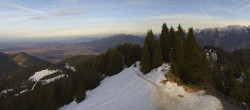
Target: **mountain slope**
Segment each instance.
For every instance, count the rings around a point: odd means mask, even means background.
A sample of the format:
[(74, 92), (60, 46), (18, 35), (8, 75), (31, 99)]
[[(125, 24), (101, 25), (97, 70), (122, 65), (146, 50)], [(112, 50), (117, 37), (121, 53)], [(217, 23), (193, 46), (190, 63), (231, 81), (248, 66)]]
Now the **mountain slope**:
[(18, 68), (20, 66), (17, 64), (10, 58), (9, 57), (7, 54), (1, 53), (0, 54), (0, 82), (3, 76), (4, 77), (6, 74), (7, 73), (12, 71), (13, 70)]
[(90, 59), (95, 57), (95, 55), (77, 55), (66, 59), (61, 62), (60, 62), (57, 64), (63, 66), (68, 63), (70, 65), (77, 66), (85, 62)]
[(204, 45), (209, 45), (223, 48), (224, 49), (231, 52), (238, 49), (243, 49), (250, 48), (250, 25), (249, 27), (237, 25), (229, 25), (229, 26), (221, 28), (211, 28), (201, 29), (197, 29), (195, 33), (196, 33), (197, 40), (201, 45), (206, 46)]
[(133, 44), (137, 44), (142, 45), (144, 41), (144, 38), (142, 37), (135, 36), (131, 35), (119, 34), (120, 35), (116, 35), (109, 37), (107, 37), (102, 39), (89, 42), (85, 42), (80, 44), (80, 45), (85, 46), (95, 47), (94, 48), (94, 50), (99, 52), (103, 52), (109, 49), (110, 48), (114, 48), (119, 45), (126, 43)]
[[(5, 74), (1, 76), (0, 83), (0, 91), (3, 90), (5, 90), (12, 89), (13, 93), (11, 95), (16, 94), (21, 90), (25, 90), (25, 91), (32, 88), (33, 85), (34, 87), (34, 83), (38, 82), (38, 80), (34, 81), (29, 77), (36, 75), (35, 74), (40, 72), (40, 79), (46, 83), (46, 82), (49, 78), (51, 83), (52, 79), (51, 78), (57, 79), (60, 77), (56, 77), (61, 75), (63, 75), (62, 71), (57, 68), (60, 68), (56, 65), (27, 54), (23, 52), (20, 53), (8, 55), (6, 54), (1, 54), (1, 60), (4, 61), (4, 65), (6, 65), (10, 64), (15, 66), (6, 70), (5, 69)], [(2, 65), (0, 69), (2, 69), (3, 71)]]
[(21, 66), (27, 66), (32, 65), (36, 63), (43, 63), (47, 62), (43, 60), (36, 57), (35, 57), (23, 52), (19, 52), (21, 53), (13, 54), (9, 55), (10, 57), (13, 61)]
[(247, 64), (248, 67), (250, 63), (250, 49), (239, 49), (241, 50), (237, 50), (232, 53), (232, 55), (239, 59), (241, 63), (243, 63)]
[[(92, 110), (149, 110), (158, 110), (165, 109), (174, 110), (172, 109), (185, 110), (189, 109), (192, 110), (221, 110), (222, 106), (220, 102), (217, 98), (208, 95), (204, 95), (202, 91), (191, 93), (185, 92), (182, 86), (179, 86), (175, 83), (167, 82), (165, 85), (160, 82), (165, 79), (164, 74), (169, 71), (169, 65), (163, 65), (163, 66), (151, 71), (150, 73), (144, 76), (139, 72), (139, 68), (131, 66), (131, 67), (125, 69), (117, 75), (105, 78), (102, 82), (100, 86), (91, 91), (87, 92), (87, 98), (83, 101), (78, 104), (75, 101), (61, 108), (61, 110), (77, 110), (81, 109)], [(184, 97), (179, 97), (181, 95)]]

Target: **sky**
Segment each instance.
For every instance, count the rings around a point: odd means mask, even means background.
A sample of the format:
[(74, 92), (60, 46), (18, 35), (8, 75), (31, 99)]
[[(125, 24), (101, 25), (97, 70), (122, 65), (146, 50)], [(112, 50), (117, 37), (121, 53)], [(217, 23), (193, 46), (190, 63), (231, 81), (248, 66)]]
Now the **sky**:
[(176, 27), (179, 23), (186, 29), (190, 27), (198, 28), (223, 27), (229, 25), (241, 25), (250, 26), (250, 0), (0, 0), (0, 40), (33, 39), (67, 38), (80, 37), (92, 37), (105, 36), (117, 34), (127, 34), (142, 35), (146, 33), (148, 29), (152, 29), (155, 33), (159, 33), (161, 29), (161, 25), (165, 22), (169, 27), (172, 26)]

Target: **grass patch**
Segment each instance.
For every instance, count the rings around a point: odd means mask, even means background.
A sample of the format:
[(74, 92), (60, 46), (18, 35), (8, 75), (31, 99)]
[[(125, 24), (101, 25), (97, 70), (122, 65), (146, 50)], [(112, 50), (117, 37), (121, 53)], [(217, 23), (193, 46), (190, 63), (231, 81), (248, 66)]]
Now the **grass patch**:
[(191, 93), (196, 92), (202, 89), (198, 86), (188, 84), (184, 84), (183, 87), (186, 92)]
[(163, 80), (162, 83), (164, 84), (168, 81), (173, 83), (177, 83), (178, 85), (182, 85), (183, 84), (181, 79), (173, 74), (171, 73), (167, 73), (166, 75), (165, 73), (166, 80)]

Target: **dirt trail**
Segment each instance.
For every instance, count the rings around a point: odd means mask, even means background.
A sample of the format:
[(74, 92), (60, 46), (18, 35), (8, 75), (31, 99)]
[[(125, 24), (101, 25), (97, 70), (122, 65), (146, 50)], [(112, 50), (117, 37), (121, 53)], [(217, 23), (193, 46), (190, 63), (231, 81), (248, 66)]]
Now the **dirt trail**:
[[(158, 107), (158, 110), (193, 110), (193, 108), (194, 105), (190, 104), (192, 103), (186, 104), (181, 104), (181, 106), (179, 101), (172, 101), (177, 99), (173, 99), (175, 98), (171, 96), (171, 94), (166, 93), (166, 92), (162, 86), (157, 84), (154, 82), (144, 77), (141, 73), (134, 69), (133, 69), (137, 74), (138, 76), (144, 80), (149, 83), (155, 88), (154, 91), (155, 91), (152, 99), (155, 101)], [(219, 110), (223, 109), (221, 108), (219, 108)]]
[(166, 103), (167, 99), (166, 101), (167, 97), (166, 96), (168, 95), (164, 94), (164, 92), (160, 86), (161, 85), (158, 85), (154, 82), (146, 78), (139, 72), (134, 69), (133, 69), (137, 74), (138, 76), (144, 80), (149, 83), (155, 88), (155, 92), (153, 100), (158, 103), (156, 103), (158, 106), (158, 110), (169, 110), (163, 105), (166, 105), (167, 101)]

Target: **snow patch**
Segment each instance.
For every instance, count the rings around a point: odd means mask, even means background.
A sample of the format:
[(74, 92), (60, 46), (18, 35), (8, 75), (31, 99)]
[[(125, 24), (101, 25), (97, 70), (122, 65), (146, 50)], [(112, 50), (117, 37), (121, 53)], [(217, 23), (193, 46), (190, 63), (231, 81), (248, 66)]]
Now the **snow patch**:
[[(165, 74), (167, 74), (170, 69), (170, 64), (163, 64), (161, 67), (154, 69), (146, 75), (144, 77), (150, 81), (151, 82), (153, 82), (157, 85), (155, 93), (155, 99), (160, 109), (169, 110), (222, 110), (223, 108), (221, 103), (220, 100), (213, 96), (209, 95), (205, 95), (205, 91), (201, 90), (197, 92), (191, 93), (186, 92), (183, 87), (184, 86), (180, 86), (176, 83), (174, 83), (167, 81), (166, 84), (160, 83), (163, 81), (161, 80), (166, 80)], [(140, 66), (135, 70), (139, 71)], [(144, 73), (139, 73), (142, 74)]]
[(17, 96), (26, 92), (30, 90), (26, 89), (21, 91), (17, 94), (14, 94), (14, 96)]
[(78, 104), (74, 101), (71, 103), (60, 108), (60, 110), (156, 110), (158, 109), (153, 97), (154, 91), (153, 86), (149, 83), (148, 83), (137, 75), (136, 71), (134, 71), (131, 67), (123, 70), (123, 71), (116, 75), (110, 77), (106, 77), (101, 83), (98, 87), (86, 93), (86, 99)]
[(217, 61), (218, 57), (218, 56), (215, 50), (209, 49), (210, 50), (206, 50), (207, 57), (211, 58), (213, 61)]
[(68, 76), (64, 74), (60, 74), (62, 75), (59, 75), (49, 79), (42, 80), (40, 81), (44, 84), (47, 84), (55, 81), (56, 80), (57, 80), (64, 77), (68, 77)]
[(245, 77), (245, 73), (241, 72), (241, 73), (240, 77), (235, 80), (239, 82), (242, 83), (243, 83)]
[(160, 83), (161, 81), (166, 79), (164, 74), (167, 74), (170, 69), (169, 64), (164, 64), (160, 67), (153, 70), (149, 73), (147, 75), (143, 75), (140, 71), (139, 62), (136, 62), (136, 64), (130, 67), (125, 69), (118, 74), (110, 77), (106, 77), (101, 83), (98, 87), (86, 93), (86, 99), (78, 104), (74, 101), (69, 104), (64, 106), (59, 109), (62, 110), (162, 110), (160, 109), (167, 110), (222, 110), (223, 108), (220, 100), (213, 96), (204, 94), (204, 91), (200, 91), (192, 93), (186, 92), (183, 87), (171, 82), (166, 82), (166, 84)]
[(13, 89), (5, 89), (7, 90), (3, 90), (0, 95), (3, 94), (7, 94), (9, 92), (13, 91)]
[(64, 67), (67, 69), (71, 70), (75, 72), (76, 71), (75, 66), (70, 66), (69, 63), (66, 63)]
[(23, 66), (22, 63), (18, 63), (18, 65)]
[(35, 73), (34, 75), (29, 78), (29, 80), (36, 82), (37, 82), (44, 77), (55, 73), (57, 72), (61, 72), (63, 71), (56, 69), (58, 70), (54, 70), (44, 69), (46, 70), (42, 70)]
[(28, 65), (24, 65), (23, 63), (17, 63), (18, 65), (22, 67), (26, 67)]

